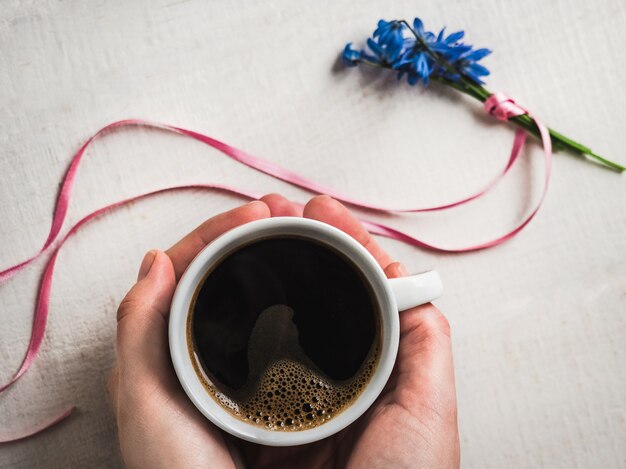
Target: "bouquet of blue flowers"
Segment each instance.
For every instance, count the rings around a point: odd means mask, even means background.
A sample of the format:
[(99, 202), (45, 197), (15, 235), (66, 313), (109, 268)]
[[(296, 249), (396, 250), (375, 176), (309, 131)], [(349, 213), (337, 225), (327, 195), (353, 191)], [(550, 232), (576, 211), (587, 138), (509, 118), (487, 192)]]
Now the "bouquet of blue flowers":
[[(471, 45), (462, 42), (465, 35), (464, 30), (447, 34), (444, 27), (438, 34), (425, 30), (423, 23), (419, 18), (415, 18), (412, 27), (404, 20), (380, 21), (372, 37), (367, 39), (367, 49), (353, 49), (351, 42), (346, 45), (342, 56), (345, 64), (350, 67), (362, 64), (396, 71), (399, 80), (405, 77), (410, 85), (422, 84), (427, 87), (430, 81), (435, 81), (464, 93), (484, 103), (491, 98), (494, 94), (484, 87), (484, 78), (491, 72), (479, 62), (492, 52), (484, 47), (476, 49)], [(609, 168), (619, 172), (626, 170), (624, 166), (595, 154), (592, 150), (552, 129), (548, 128), (552, 146), (556, 149), (567, 150), (581, 157), (588, 157)], [(508, 115), (505, 120), (509, 120), (535, 136), (540, 137), (540, 129), (534, 118), (527, 113), (520, 113), (516, 115)]]

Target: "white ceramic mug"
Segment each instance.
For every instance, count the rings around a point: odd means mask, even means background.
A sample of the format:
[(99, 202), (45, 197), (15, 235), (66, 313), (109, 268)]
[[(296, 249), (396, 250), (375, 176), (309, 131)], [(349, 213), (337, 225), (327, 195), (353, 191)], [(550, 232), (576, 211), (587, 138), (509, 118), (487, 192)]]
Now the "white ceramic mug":
[[(178, 377), (185, 391), (194, 404), (209, 420), (222, 429), (240, 438), (260, 444), (275, 446), (288, 446), (308, 443), (325, 438), (341, 430), (353, 422), (370, 407), (383, 389), (392, 371), (397, 353), (399, 341), (399, 311), (432, 301), (442, 294), (442, 286), (438, 273), (432, 271), (397, 279), (387, 279), (382, 269), (372, 255), (356, 240), (333, 226), (318, 221), (296, 217), (277, 217), (251, 222), (227, 232), (206, 246), (191, 263), (181, 278), (172, 301), (169, 323), (169, 340), (171, 357)], [(187, 322), (194, 293), (208, 270), (223, 258), (243, 245), (265, 238), (282, 235), (312, 239), (340, 251), (356, 265), (370, 285), (381, 313), (382, 341), (379, 362), (367, 386), (350, 406), (320, 426), (300, 431), (284, 431), (272, 430), (250, 424), (235, 417), (213, 399), (196, 373), (193, 367), (187, 335)]]

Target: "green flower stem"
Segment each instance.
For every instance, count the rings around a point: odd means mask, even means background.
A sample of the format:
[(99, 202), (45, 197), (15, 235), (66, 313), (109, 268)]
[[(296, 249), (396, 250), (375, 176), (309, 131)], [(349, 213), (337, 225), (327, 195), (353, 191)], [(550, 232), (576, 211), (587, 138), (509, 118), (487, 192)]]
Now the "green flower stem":
[[(398, 21), (405, 25), (411, 32), (419, 43), (424, 49), (435, 61), (439, 65), (449, 73), (460, 75), (460, 81), (458, 82), (441, 77), (433, 77), (433, 79), (452, 87), (484, 103), (491, 96), (491, 92), (479, 84), (475, 82), (443, 57), (432, 50), (423, 38), (419, 36), (405, 20)], [(553, 146), (555, 150), (567, 150), (576, 155), (582, 157), (590, 157), (606, 167), (621, 173), (626, 170), (626, 167), (620, 164), (606, 159), (596, 154), (590, 149), (552, 129), (548, 128)], [(529, 115), (521, 115), (508, 120), (523, 128), (536, 137), (541, 138), (539, 130), (534, 120)]]
[[(591, 149), (577, 142), (550, 128), (548, 128), (552, 143), (555, 150), (565, 150), (583, 158), (588, 157), (594, 160), (598, 163), (610, 169), (620, 173), (626, 170), (626, 167), (618, 163), (614, 162), (594, 153)], [(541, 137), (539, 130), (533, 118), (527, 115), (521, 115), (508, 120), (523, 128), (536, 137), (540, 139)], [(478, 95), (472, 89), (464, 90), (460, 87), (454, 87), (458, 90), (483, 102), (489, 97), (491, 93), (481, 86), (481, 88), (488, 93), (486, 98), (484, 94)]]

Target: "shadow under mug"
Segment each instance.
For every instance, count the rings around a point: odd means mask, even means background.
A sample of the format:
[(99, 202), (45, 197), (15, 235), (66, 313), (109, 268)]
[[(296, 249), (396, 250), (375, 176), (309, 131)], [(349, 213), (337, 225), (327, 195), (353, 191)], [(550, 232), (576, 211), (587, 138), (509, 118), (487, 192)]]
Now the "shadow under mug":
[[(442, 294), (442, 284), (436, 270), (397, 279), (387, 279), (383, 270), (371, 254), (355, 239), (333, 226), (318, 221), (295, 217), (276, 217), (251, 222), (227, 232), (206, 246), (189, 265), (179, 282), (172, 300), (169, 323), (169, 342), (172, 361), (177, 375), (187, 395), (203, 415), (224, 431), (248, 441), (271, 446), (289, 446), (310, 443), (327, 437), (350, 425), (370, 407), (383, 389), (392, 371), (398, 350), (399, 338), (399, 312), (434, 300)], [(256, 240), (283, 235), (299, 237), (312, 240), (329, 246), (345, 255), (361, 272), (373, 291), (381, 316), (381, 351), (378, 363), (369, 382), (358, 397), (345, 409), (328, 421), (316, 427), (299, 431), (285, 431), (273, 430), (253, 425), (237, 418), (219, 404), (209, 393), (195, 371), (189, 351), (187, 323), (195, 291), (207, 272), (230, 253)]]

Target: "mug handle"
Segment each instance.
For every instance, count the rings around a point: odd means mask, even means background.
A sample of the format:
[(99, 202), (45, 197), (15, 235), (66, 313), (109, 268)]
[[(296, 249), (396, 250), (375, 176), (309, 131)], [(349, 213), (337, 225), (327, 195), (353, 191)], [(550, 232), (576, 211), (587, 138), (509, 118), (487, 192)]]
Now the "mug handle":
[(389, 284), (396, 300), (399, 311), (403, 311), (432, 301), (440, 297), (443, 291), (443, 286), (439, 274), (434, 270), (405, 277), (389, 279)]

